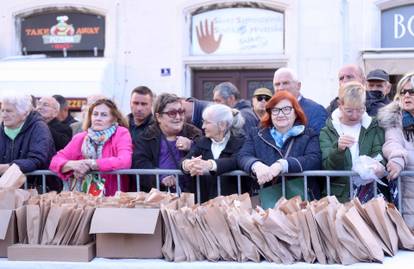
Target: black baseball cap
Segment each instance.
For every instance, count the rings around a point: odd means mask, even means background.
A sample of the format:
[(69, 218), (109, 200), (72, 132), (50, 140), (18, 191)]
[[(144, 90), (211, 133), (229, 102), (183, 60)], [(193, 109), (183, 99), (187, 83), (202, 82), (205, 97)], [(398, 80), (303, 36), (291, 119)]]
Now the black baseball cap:
[(385, 71), (381, 69), (375, 69), (368, 73), (367, 77), (367, 81), (374, 80), (386, 81), (389, 82), (389, 74)]

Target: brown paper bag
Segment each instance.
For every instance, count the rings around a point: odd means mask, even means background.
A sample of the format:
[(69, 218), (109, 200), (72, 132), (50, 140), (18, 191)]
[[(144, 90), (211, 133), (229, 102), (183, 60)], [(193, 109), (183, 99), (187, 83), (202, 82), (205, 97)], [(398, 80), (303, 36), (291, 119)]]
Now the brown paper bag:
[(371, 260), (374, 261), (382, 262), (384, 258), (384, 254), (380, 243), (374, 236), (367, 225), (362, 218), (358, 213), (355, 207), (350, 207), (343, 217), (344, 222), (350, 229), (354, 231), (360, 240), (367, 250)]
[(197, 228), (201, 233), (201, 235), (203, 239), (204, 245), (207, 250), (206, 254), (205, 252), (205, 257), (210, 261), (216, 261), (220, 259), (220, 249), (215, 237), (212, 234), (212, 232), (206, 222), (204, 218), (204, 216), (206, 213), (206, 209), (204, 206), (200, 206), (196, 208), (195, 209), (195, 216), (196, 220)]
[(176, 210), (177, 210), (178, 200), (177, 200), (172, 203), (166, 205), (166, 214), (169, 225), (171, 229), (172, 238), (173, 238), (174, 249), (174, 253), (173, 257), (175, 262), (186, 261), (187, 258), (182, 245), (182, 241), (177, 231), (176, 230), (175, 223), (173, 219), (173, 215)]
[(27, 205), (26, 207), (27, 227), (28, 243), (31, 244), (39, 244), (40, 224), (40, 217), (41, 219), (40, 213), (40, 209), (39, 205)]
[(370, 218), (375, 228), (376, 232), (377, 232), (391, 254), (393, 256), (397, 254), (398, 248), (398, 236), (394, 226), (386, 212), (386, 204), (385, 200), (381, 197), (377, 197), (372, 199), (363, 205), (364, 208), (367, 214)]
[(53, 245), (59, 245), (67, 229), (67, 224), (70, 220), (70, 215), (72, 214), (73, 210), (73, 205), (62, 205), (62, 211), (59, 223), (54, 237), (51, 243)]
[(88, 206), (86, 206), (83, 213), (82, 218), (76, 230), (72, 239), (69, 244), (70, 245), (84, 245), (90, 242), (91, 240), (91, 236), (90, 233), (89, 235), (90, 225), (95, 208)]
[(41, 242), (42, 245), (47, 245), (51, 243), (54, 237), (61, 217), (63, 210), (63, 208), (58, 206), (52, 206), (50, 209), (47, 219), (45, 223), (43, 234)]
[(26, 180), (26, 176), (25, 176), (17, 165), (13, 163), (3, 174), (0, 178), (0, 189), (17, 189), (21, 187), (25, 182)]
[(369, 260), (369, 255), (366, 254), (365, 247), (362, 246), (358, 238), (352, 236), (347, 230), (344, 223), (343, 217), (347, 210), (344, 205), (340, 205), (337, 209), (336, 213), (335, 224), (334, 222), (336, 235), (338, 239), (340, 248), (339, 247), (338, 253), (341, 260), (341, 264), (348, 265), (355, 263), (359, 261), (365, 261)]
[(414, 250), (414, 237), (412, 233), (405, 222), (400, 213), (394, 205), (390, 203), (388, 203), (386, 209), (386, 211), (391, 220), (394, 224), (396, 228), (397, 233), (399, 242), (399, 247), (404, 249), (413, 250)]
[(174, 249), (173, 242), (172, 233), (169, 220), (168, 218), (166, 206), (162, 204), (160, 209), (162, 218), (163, 220), (163, 228), (164, 240), (163, 244), (162, 249), (161, 248), (164, 258), (168, 261), (173, 261), (174, 259)]
[(276, 255), (273, 252), (270, 248), (262, 234), (254, 223), (254, 221), (250, 214), (244, 211), (240, 211), (240, 215), (239, 222), (242, 233), (252, 242), (255, 244), (260, 254), (269, 262), (282, 263), (281, 259)]
[(212, 235), (214, 236), (224, 252), (222, 257), (233, 261), (237, 260), (237, 248), (228, 226), (223, 213), (222, 212), (219, 207), (215, 206), (209, 206), (204, 217), (205, 220), (210, 229), (213, 233)]
[[(226, 219), (234, 239), (239, 251), (238, 256), (238, 262), (244, 262), (250, 260), (256, 262), (260, 262), (260, 255), (257, 248), (253, 242), (252, 242), (241, 232), (239, 224), (239, 215), (238, 211), (234, 208), (230, 208), (226, 213)], [(243, 208), (239, 210), (244, 210)]]
[(306, 262), (310, 263), (314, 263), (316, 259), (316, 256), (312, 248), (311, 243), (310, 232), (308, 227), (306, 223), (306, 219), (305, 215), (303, 211), (297, 211), (299, 212), (294, 212), (289, 215), (288, 216), (292, 223), (294, 223), (296, 227), (298, 230), (298, 234), (299, 246), (301, 250), (302, 256), (305, 261)]
[(11, 210), (16, 208), (15, 199), (14, 190), (0, 190), (0, 209), (7, 209)]
[(263, 225), (262, 225), (264, 221), (262, 216), (256, 211), (253, 211), (252, 216), (256, 223), (256, 225), (259, 231), (262, 235), (270, 249), (273, 253), (279, 257), (283, 264), (292, 264), (295, 260), (295, 259), (288, 249), (282, 242), (283, 241), (279, 241), (277, 237), (268, 230), (263, 229)]
[(81, 208), (76, 208), (74, 210), (72, 218), (69, 224), (68, 223), (68, 228), (63, 238), (62, 237), (61, 245), (68, 245), (73, 236), (75, 232), (78, 227), (84, 212), (85, 211)]
[(21, 206), (23, 207), (20, 207), (15, 210), (16, 214), (17, 227), (18, 237), (18, 242), (22, 244), (27, 244), (28, 240), (27, 235), (27, 221), (26, 210), (26, 206)]
[(319, 263), (323, 264), (327, 264), (328, 262), (326, 258), (322, 243), (320, 234), (315, 220), (312, 212), (310, 208), (309, 207), (306, 209), (301, 209), (303, 210), (306, 221), (310, 234), (311, 241), (314, 252)]

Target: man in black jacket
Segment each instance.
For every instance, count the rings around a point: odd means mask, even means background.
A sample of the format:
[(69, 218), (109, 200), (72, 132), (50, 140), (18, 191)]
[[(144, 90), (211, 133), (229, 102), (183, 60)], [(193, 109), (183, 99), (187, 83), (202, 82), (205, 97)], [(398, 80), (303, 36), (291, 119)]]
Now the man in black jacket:
[(376, 116), (380, 108), (390, 103), (388, 96), (387, 96), (390, 91), (391, 87), (391, 83), (389, 81), (389, 74), (385, 71), (381, 69), (375, 69), (368, 73), (367, 77), (366, 100), (366, 109), (367, 113), (371, 116)]

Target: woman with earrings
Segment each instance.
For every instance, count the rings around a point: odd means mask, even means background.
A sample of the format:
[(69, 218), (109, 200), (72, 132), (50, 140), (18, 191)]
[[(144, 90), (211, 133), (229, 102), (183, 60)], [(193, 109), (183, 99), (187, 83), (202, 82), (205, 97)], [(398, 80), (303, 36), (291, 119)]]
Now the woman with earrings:
[[(405, 75), (399, 82), (397, 86), (397, 92), (393, 102), (379, 110), (378, 119), (381, 127), (385, 128), (385, 142), (382, 148), (384, 156), (388, 161), (386, 168), (388, 172), (387, 178), (393, 186), (392, 190), (396, 189), (396, 181), (402, 170), (414, 170), (414, 72)], [(412, 231), (414, 228), (414, 176), (403, 176), (401, 180), (400, 194), (402, 199), (402, 208), (400, 208), (404, 219)], [(394, 203), (397, 199), (397, 192), (393, 191)]]
[[(201, 199), (201, 203), (218, 195), (217, 176), (230, 171), (237, 170), (237, 163), (236, 154), (240, 149), (244, 142), (243, 128), (244, 120), (239, 111), (222, 104), (209, 105), (202, 113), (203, 122), (202, 127), (206, 135), (195, 142), (191, 150), (185, 157), (181, 165), (182, 171), (193, 176), (203, 176), (200, 181)], [(222, 195), (229, 195), (238, 192), (238, 188), (237, 177), (222, 177), (220, 187)], [(242, 191), (249, 191), (249, 187), (245, 187), (247, 182), (243, 182)]]

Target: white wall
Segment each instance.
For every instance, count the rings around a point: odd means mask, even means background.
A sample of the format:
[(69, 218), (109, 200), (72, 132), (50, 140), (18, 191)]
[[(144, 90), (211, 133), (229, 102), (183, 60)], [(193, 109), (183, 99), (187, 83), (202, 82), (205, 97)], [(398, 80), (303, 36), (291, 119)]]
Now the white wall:
[[(42, 0), (15, 0), (13, 1), (2, 1), (0, 12), (0, 36), (0, 58), (19, 54), (19, 41), (15, 23), (15, 15), (42, 7), (67, 6), (85, 6), (106, 15), (106, 42), (105, 57), (114, 67), (111, 79), (108, 79), (109, 94), (115, 98), (125, 112), (129, 110), (129, 93), (135, 86), (146, 85), (158, 93), (170, 92), (189, 96), (191, 83), (190, 71), (193, 65), (206, 65), (215, 68), (225, 65), (230, 66), (269, 68), (286, 65), (297, 70), (302, 82), (302, 90), (304, 95), (326, 106), (337, 93), (337, 69), (345, 63), (360, 63), (360, 49), (378, 46), (379, 40), (378, 9), (374, 0), (262, 0), (261, 3), (284, 8), (286, 17), (286, 53), (269, 59), (258, 56), (254, 58), (192, 58), (188, 56), (188, 23), (184, 18), (192, 7), (207, 4), (227, 2), (222, 0), (163, 0), (140, 1), (132, 0), (86, 0), (82, 1)], [(161, 68), (171, 68), (171, 76), (165, 77), (160, 76)], [(35, 92), (34, 95), (42, 95), (42, 92)]]

